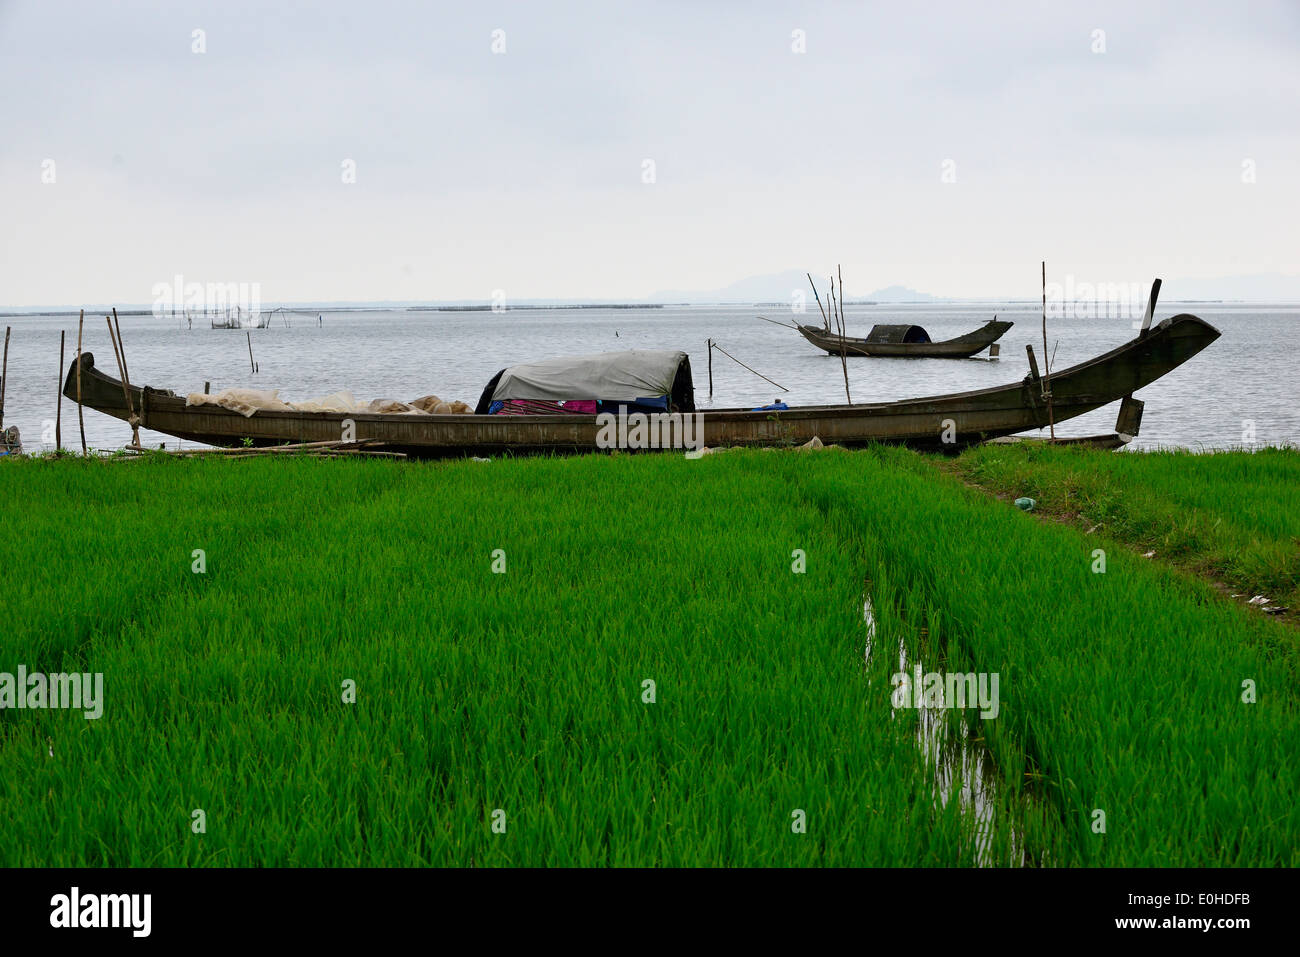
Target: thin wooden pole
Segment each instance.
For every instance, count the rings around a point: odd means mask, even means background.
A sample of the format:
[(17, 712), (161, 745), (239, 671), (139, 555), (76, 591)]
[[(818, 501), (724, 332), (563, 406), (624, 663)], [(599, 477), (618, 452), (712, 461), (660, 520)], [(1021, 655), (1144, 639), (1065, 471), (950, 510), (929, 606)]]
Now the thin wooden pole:
[[(833, 274), (828, 277), (828, 281), (830, 288), (827, 305), (831, 312), (831, 319), (835, 320), (837, 313), (837, 308), (834, 301), (834, 290), (835, 280)], [(831, 330), (830, 327), (827, 328), (828, 334)]]
[(57, 454), (62, 447), (61, 440), (61, 408), (63, 373), (63, 367), (65, 352), (66, 331), (60, 330), (60, 357), (58, 381), (57, 386), (55, 448)]
[[(117, 345), (119, 351), (124, 384), (129, 388), (130, 383), (129, 370), (124, 343), (115, 307), (112, 309)], [(130, 409), (132, 417), (133, 441), (136, 446), (140, 445), (138, 432), (140, 420), (135, 417), (134, 411)], [(130, 406), (131, 402), (128, 391), (128, 401)]]
[(114, 324), (116, 331), (116, 336), (117, 346), (120, 352), (124, 381), (129, 382), (129, 369), (125, 354), (124, 341), (121, 333), (115, 306), (112, 310)]
[(7, 382), (7, 357), (10, 337), (11, 327), (6, 326), (3, 356), (3, 363), (0, 367), (0, 428), (3, 428), (5, 386)]
[(713, 397), (712, 357), (712, 352), (714, 343), (712, 339), (708, 339), (708, 366), (709, 396), (711, 401)]
[(115, 335), (112, 319), (106, 316), (106, 321), (123, 385), (124, 396), (127, 406), (129, 419), (133, 432), (133, 445), (139, 448), (138, 423), (134, 412), (130, 389), (118, 340)]
[(826, 313), (822, 306), (818, 292), (812, 279), (810, 273), (806, 273), (814, 292), (815, 298), (822, 316), (824, 329), (829, 333), (830, 325)]
[(1042, 319), (1043, 347), (1045, 364), (1044, 395), (1046, 400), (1049, 422), (1051, 440), (1055, 440), (1051, 382), (1051, 363), (1048, 357), (1047, 342), (1046, 311), (1045, 270), (1045, 261), (1042, 261)]
[(246, 336), (248, 341), (248, 345), (250, 360), (250, 366), (253, 373), (256, 374), (256, 366), (253, 359), (253, 352), (251, 346), (251, 332), (246, 332)]
[(81, 378), (82, 362), (82, 340), (84, 324), (84, 309), (80, 312), (79, 323), (76, 364), (77, 388), (77, 402), (81, 444), (84, 456), (88, 455), (84, 424), (84, 414), (82, 402), (82, 382)]
[(840, 335), (842, 368), (846, 392), (846, 398), (848, 405), (852, 405), (847, 372), (847, 359), (845, 338), (846, 326), (843, 310), (844, 295), (842, 277), (842, 266), (837, 265), (840, 289), (839, 296), (839, 311), (838, 326)]

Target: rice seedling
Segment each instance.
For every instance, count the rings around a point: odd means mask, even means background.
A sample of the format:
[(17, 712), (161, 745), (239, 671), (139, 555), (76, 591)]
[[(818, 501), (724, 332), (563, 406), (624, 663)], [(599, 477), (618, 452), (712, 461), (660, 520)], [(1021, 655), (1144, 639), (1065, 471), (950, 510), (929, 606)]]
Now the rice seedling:
[[(372, 462), (147, 462), (128, 465), (28, 463), (3, 475), (6, 500), (28, 518), (28, 535), (7, 539), (0, 553), (15, 585), (13, 626), (0, 643), (0, 670), (101, 672), (105, 675), (104, 717), (90, 722), (77, 711), (6, 711), (0, 714), (0, 801), (27, 841), (3, 849), (7, 864), (217, 865), (806, 864), (956, 862), (970, 838), (960, 814), (935, 819), (913, 742), (883, 708), (865, 708), (859, 581), (846, 574), (840, 543), (775, 482), (755, 482), (720, 462), (618, 457), (418, 467)], [(806, 553), (806, 571), (792, 572), (793, 550)]]
[[(1088, 570), (1094, 539), (1062, 525), (1049, 527), (966, 488), (908, 452), (623, 456), (434, 464), (336, 460), (13, 462), (0, 470), (0, 494), (24, 527), (0, 542), (10, 615), (0, 643), (0, 671), (103, 673), (103, 717), (88, 721), (79, 710), (0, 710), (0, 810), (12, 824), (0, 858), (7, 865), (863, 865), (1296, 863), (1296, 649), (1289, 630), (1244, 614), (1177, 572), (1119, 553), (1102, 576)], [(924, 753), (927, 714), (892, 701), (900, 659), (932, 669), (1001, 674), (999, 716), (946, 718), (958, 748), (981, 762), (980, 802), (972, 799), (970, 779)], [(871, 655), (863, 615), (863, 578), (875, 609)], [(1242, 680), (1256, 682), (1257, 703), (1241, 703)], [(1106, 811), (1105, 834), (1092, 831), (1096, 809)]]
[(1124, 550), (1110, 556), (1099, 574), (1094, 538), (998, 505), (950, 480), (928, 479), (909, 452), (885, 451), (830, 459), (825, 469), (790, 471), (842, 537), (875, 543), (900, 575), (919, 578), (945, 628), (947, 653), (968, 662), (975, 671), (1000, 672), (1004, 712), (986, 737), (1004, 771), (1020, 768), (1054, 804), (1067, 840), (1055, 863), (1117, 865), (1295, 865), (1300, 814), (1296, 801), (1297, 772), (1292, 743), (1300, 729), (1294, 691), (1300, 671), (1294, 632), (1225, 603), (1206, 585)]
[(1111, 454), (1079, 449), (1024, 446), (985, 446), (966, 452), (951, 465), (964, 479), (998, 495), (1014, 498), (1023, 495), (1036, 498), (1038, 509), (1097, 534), (1219, 582), (1245, 598), (1260, 594), (1293, 611), (1300, 609), (1300, 450), (1273, 448), (1208, 455), (1176, 450)]

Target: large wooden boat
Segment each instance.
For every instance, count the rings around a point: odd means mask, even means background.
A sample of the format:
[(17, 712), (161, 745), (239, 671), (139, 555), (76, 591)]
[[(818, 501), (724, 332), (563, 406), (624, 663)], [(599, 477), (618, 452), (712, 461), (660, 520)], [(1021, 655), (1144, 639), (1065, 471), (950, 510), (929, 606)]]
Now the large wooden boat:
[[(340, 441), (349, 421), (356, 441), (370, 440), (412, 456), (436, 457), (512, 453), (567, 453), (597, 451), (601, 426), (594, 414), (452, 415), (258, 411), (250, 416), (212, 405), (188, 406), (185, 396), (166, 390), (131, 386), (131, 404), (143, 427), (197, 443), (224, 446)], [(998, 387), (882, 403), (796, 407), (785, 410), (718, 409), (699, 412), (705, 446), (799, 446), (817, 435), (823, 443), (856, 446), (874, 442), (903, 443), (919, 447), (953, 449), (994, 438), (1049, 427), (1049, 414), (1044, 382), (1033, 368), (1023, 380)], [(1218, 338), (1221, 333), (1195, 315), (1183, 314), (1162, 321), (1128, 342), (1100, 356), (1051, 375), (1051, 417), (1057, 424), (1122, 399), (1188, 361)], [(81, 393), (84, 406), (123, 420), (130, 420), (122, 382), (101, 371), (90, 353), (82, 355)], [(71, 362), (63, 394), (76, 401), (76, 362)]]
[(976, 330), (961, 336), (937, 342), (932, 341), (925, 329), (918, 325), (902, 324), (875, 325), (867, 337), (843, 337), (822, 327), (798, 324), (797, 329), (810, 343), (833, 356), (933, 358), (970, 358), (996, 342), (1014, 323), (1007, 321), (999, 321), (995, 318)]

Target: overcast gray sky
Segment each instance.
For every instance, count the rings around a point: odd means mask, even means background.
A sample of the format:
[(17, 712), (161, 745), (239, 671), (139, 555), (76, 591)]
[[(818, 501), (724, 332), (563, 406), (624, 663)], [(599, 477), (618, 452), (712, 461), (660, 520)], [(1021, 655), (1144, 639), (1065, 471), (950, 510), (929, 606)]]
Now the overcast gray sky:
[[(17, 305), (152, 301), (151, 287), (181, 273), (188, 282), (259, 282), (263, 301), (487, 299), (499, 288), (510, 298), (635, 298), (663, 289), (715, 289), (751, 275), (843, 264), (851, 293), (898, 282), (941, 296), (1035, 295), (1038, 260), (1090, 282), (1300, 272), (1300, 3), (670, 3), (129, 2), (0, 1), (0, 304)], [(355, 183), (343, 183), (346, 160), (355, 161)], [(493, 53), (495, 30), (504, 31), (504, 52)], [(192, 52), (200, 29), (206, 52)]]

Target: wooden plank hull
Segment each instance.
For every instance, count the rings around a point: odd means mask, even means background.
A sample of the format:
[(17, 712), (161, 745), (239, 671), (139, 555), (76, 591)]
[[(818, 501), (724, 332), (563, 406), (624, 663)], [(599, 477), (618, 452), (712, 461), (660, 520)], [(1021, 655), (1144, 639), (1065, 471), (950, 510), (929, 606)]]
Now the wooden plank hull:
[(1005, 321), (989, 321), (979, 329), (955, 338), (938, 342), (914, 343), (896, 343), (872, 342), (865, 338), (845, 337), (842, 341), (839, 336), (814, 326), (800, 325), (796, 327), (806, 340), (834, 357), (843, 354), (852, 357), (949, 358), (970, 358), (998, 340), (1014, 323)]
[[(373, 440), (412, 456), (431, 457), (597, 451), (598, 417), (575, 415), (512, 416), (258, 412), (249, 417), (214, 406), (185, 407), (185, 396), (147, 387), (132, 387), (134, 406), (146, 428), (195, 442), (230, 447), (247, 443), (257, 446), (344, 439), (346, 423), (351, 420), (354, 440)], [(986, 389), (885, 403), (799, 407), (784, 411), (716, 410), (699, 413), (704, 445), (786, 446), (802, 444), (817, 435), (824, 443), (858, 446), (874, 442), (903, 443), (924, 448), (952, 449), (1049, 425), (1040, 382), (1027, 375), (1023, 381)], [(1199, 318), (1184, 314), (1165, 320), (1148, 333), (1094, 359), (1056, 373), (1052, 376), (1054, 417), (1057, 424), (1123, 398), (1187, 361), (1219, 337), (1219, 332)], [(126, 421), (128, 414), (121, 382), (97, 369), (92, 354), (83, 354), (82, 395), (85, 406)], [(76, 400), (76, 367), (74, 359), (65, 381), (64, 395)]]
[(1102, 450), (1115, 450), (1123, 447), (1131, 441), (1132, 436), (1118, 433), (1106, 433), (1096, 435), (1060, 437), (1055, 439), (1014, 436), (999, 437), (988, 441), (990, 445), (1007, 444), (1014, 445), (1025, 444), (1049, 446), (1079, 447)]

